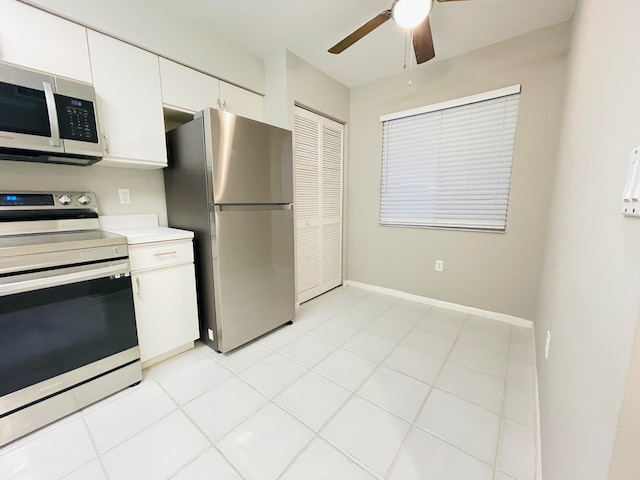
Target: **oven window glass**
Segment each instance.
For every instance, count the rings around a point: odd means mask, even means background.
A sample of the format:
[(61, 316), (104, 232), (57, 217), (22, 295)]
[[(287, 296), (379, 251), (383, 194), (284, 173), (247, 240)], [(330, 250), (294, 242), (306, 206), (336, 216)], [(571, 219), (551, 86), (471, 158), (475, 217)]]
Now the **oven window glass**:
[(0, 397), (136, 346), (137, 338), (131, 281), (128, 276), (117, 279), (104, 278), (0, 297)]
[(47, 137), (51, 137), (51, 132), (45, 96), (43, 91), (0, 82), (0, 131), (34, 135)]

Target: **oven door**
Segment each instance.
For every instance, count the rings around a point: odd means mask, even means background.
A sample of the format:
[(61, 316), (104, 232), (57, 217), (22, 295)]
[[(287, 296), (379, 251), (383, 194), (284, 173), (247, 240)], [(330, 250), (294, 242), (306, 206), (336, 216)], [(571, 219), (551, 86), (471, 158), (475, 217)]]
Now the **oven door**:
[(0, 416), (26, 405), (136, 361), (139, 356), (131, 281), (128, 260), (124, 260), (48, 270), (41, 272), (0, 277)]
[(55, 153), (60, 153), (64, 151), (64, 147), (61, 143), (54, 92), (55, 86), (55, 79), (51, 76), (25, 70), (5, 64), (0, 64), (0, 148), (41, 151)]

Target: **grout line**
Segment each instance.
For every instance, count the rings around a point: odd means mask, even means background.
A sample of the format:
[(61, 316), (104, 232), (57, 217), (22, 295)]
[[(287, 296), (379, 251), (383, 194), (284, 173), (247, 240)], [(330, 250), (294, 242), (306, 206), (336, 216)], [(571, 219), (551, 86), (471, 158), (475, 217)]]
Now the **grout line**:
[(507, 382), (509, 370), (509, 361), (512, 348), (512, 338), (511, 331), (510, 329), (509, 340), (508, 358), (507, 369), (507, 374), (505, 379), (501, 410), (500, 413), (500, 421), (495, 455), (494, 458), (494, 480), (498, 472), (498, 461), (500, 456), (501, 446), (505, 416), (506, 397), (507, 391)]
[[(107, 480), (111, 478), (110, 473), (98, 448), (94, 438), (88, 425), (85, 418), (84, 413), (81, 416), (83, 424), (87, 432), (93, 447), (96, 453), (97, 457), (96, 457), (100, 465), (105, 477)], [(84, 465), (86, 465), (91, 462), (86, 462), (88, 463)]]

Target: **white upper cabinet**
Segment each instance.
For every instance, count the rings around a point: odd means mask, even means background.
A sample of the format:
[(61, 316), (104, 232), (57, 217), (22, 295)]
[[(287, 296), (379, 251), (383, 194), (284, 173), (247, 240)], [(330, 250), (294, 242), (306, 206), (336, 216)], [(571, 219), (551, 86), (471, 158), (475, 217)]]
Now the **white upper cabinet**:
[(13, 0), (0, 0), (0, 60), (33, 69), (90, 83), (92, 79), (85, 28), (73, 23)]
[(208, 107), (212, 107), (216, 108), (219, 96), (219, 80), (215, 78), (161, 57), (159, 60), (160, 72), (162, 87), (162, 97), (165, 105), (171, 107), (192, 112), (196, 112)]
[(257, 94), (225, 82), (220, 80), (220, 104), (222, 109), (241, 116), (261, 121), (263, 120), (263, 97)]
[(91, 64), (98, 105), (98, 113), (101, 132), (104, 138), (105, 158), (97, 165), (150, 168), (161, 168), (167, 165), (161, 85), (157, 56), (148, 52), (99, 33), (89, 30), (88, 37)]

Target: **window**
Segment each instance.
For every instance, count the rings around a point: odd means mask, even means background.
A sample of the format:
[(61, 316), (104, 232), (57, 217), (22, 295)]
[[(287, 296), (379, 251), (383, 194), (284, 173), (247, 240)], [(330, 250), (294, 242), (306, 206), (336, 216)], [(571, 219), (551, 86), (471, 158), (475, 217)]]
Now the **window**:
[(512, 162), (520, 89), (520, 85), (433, 105), (382, 116), (383, 130), (380, 218), (381, 225), (505, 231)]

